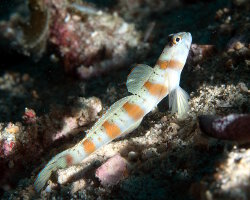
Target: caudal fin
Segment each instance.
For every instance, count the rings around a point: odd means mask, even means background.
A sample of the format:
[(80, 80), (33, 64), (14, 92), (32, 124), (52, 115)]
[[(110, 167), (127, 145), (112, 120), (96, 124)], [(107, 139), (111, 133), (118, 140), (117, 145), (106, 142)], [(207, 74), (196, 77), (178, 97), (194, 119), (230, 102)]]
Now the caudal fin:
[(53, 171), (54, 171), (60, 168), (65, 168), (67, 164), (63, 154), (61, 154), (65, 152), (62, 152), (53, 158), (45, 167), (38, 175), (34, 184), (35, 190), (38, 192), (42, 189), (50, 177)]
[(169, 107), (172, 108), (172, 113), (177, 113), (178, 118), (184, 118), (186, 115), (189, 109), (189, 105), (188, 102), (189, 96), (181, 87), (177, 87), (175, 90), (171, 91), (171, 93), (169, 95)]

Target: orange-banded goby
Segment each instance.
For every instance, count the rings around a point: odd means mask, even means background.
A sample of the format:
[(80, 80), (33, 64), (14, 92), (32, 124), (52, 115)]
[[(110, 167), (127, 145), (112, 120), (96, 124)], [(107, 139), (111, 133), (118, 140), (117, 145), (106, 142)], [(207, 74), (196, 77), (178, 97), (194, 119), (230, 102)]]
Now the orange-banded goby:
[(65, 168), (77, 164), (101, 147), (118, 137), (127, 133), (131, 132), (139, 126), (144, 116), (148, 113), (165, 97), (169, 94), (169, 106), (172, 110), (173, 113), (176, 112), (178, 117), (183, 118), (189, 109), (188, 102), (189, 95), (179, 86), (181, 73), (186, 61), (192, 41), (191, 33), (185, 32), (178, 33), (169, 35), (167, 43), (162, 53), (153, 68), (144, 64), (139, 64), (132, 70), (127, 79), (126, 86), (131, 95), (123, 98), (113, 104), (110, 108), (94, 125), (88, 132), (87, 136), (73, 147), (58, 154), (52, 158), (38, 175), (34, 184), (36, 191), (40, 191), (44, 186), (53, 172), (60, 168)]

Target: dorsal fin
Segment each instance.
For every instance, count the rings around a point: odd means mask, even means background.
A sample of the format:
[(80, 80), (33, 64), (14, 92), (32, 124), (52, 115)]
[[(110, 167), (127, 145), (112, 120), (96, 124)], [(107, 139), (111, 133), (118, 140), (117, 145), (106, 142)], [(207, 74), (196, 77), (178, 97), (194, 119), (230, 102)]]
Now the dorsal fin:
[(88, 132), (87, 134), (89, 134), (95, 131), (96, 131), (96, 129), (106, 121), (114, 112), (123, 106), (123, 104), (125, 104), (131, 96), (132, 95), (125, 97), (119, 100), (112, 105), (101, 118), (98, 119), (98, 120)]
[(127, 88), (130, 93), (135, 94), (141, 89), (144, 84), (149, 78), (150, 76), (153, 72), (153, 68), (150, 67), (150, 66), (143, 64), (138, 64), (137, 66), (133, 68), (131, 72), (128, 76), (126, 84)]

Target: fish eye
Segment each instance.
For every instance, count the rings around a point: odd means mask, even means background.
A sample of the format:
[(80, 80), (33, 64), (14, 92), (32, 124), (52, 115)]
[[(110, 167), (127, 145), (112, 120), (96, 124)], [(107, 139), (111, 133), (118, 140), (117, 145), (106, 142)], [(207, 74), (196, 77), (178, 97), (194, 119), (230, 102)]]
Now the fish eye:
[(173, 43), (176, 44), (181, 41), (181, 37), (179, 36), (178, 36), (173, 39)]

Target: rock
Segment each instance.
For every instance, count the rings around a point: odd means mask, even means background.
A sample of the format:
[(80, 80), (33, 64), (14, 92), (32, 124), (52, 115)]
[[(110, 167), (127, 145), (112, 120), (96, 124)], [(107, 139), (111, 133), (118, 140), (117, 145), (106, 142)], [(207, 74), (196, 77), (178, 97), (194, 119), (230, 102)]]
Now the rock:
[(138, 158), (138, 153), (133, 151), (130, 151), (128, 154), (128, 159), (131, 161), (136, 161)]
[(128, 176), (127, 163), (125, 159), (123, 158), (118, 154), (109, 159), (102, 165), (96, 170), (96, 176), (100, 181), (102, 186), (103, 185), (105, 187), (113, 186), (117, 184), (120, 181)]
[(199, 121), (200, 129), (206, 134), (213, 137), (220, 139), (230, 140), (242, 142), (250, 142), (250, 114), (233, 114), (223, 117), (219, 117), (212, 115), (205, 115), (199, 116)]
[(191, 47), (190, 51), (190, 55), (189, 57), (191, 58), (192, 62), (196, 64), (213, 55), (216, 51), (216, 49), (214, 45), (206, 45), (192, 44)]
[[(99, 12), (92, 5), (78, 0), (76, 4), (66, 0), (54, 0), (50, 1), (32, 0), (27, 1), (29, 12), (26, 13), (28, 17), (24, 19), (20, 13), (15, 18), (11, 17), (9, 21), (0, 21), (0, 37), (3, 36), (5, 40), (12, 42), (21, 53), (28, 56), (32, 55), (36, 60), (40, 59), (47, 49), (48, 44), (53, 45), (54, 52), (51, 52), (52, 55), (60, 53), (58, 58), (51, 56), (51, 60), (57, 62), (59, 58), (66, 72), (72, 74), (77, 73), (78, 76), (85, 79), (105, 73), (112, 70), (132, 64), (132, 57), (143, 56), (146, 49), (140, 31), (137, 31), (134, 24), (128, 23), (116, 13), (113, 14), (104, 10)], [(141, 46), (144, 50), (140, 51)]]

